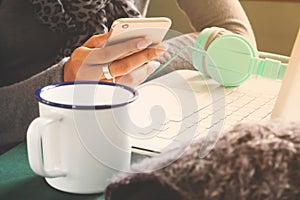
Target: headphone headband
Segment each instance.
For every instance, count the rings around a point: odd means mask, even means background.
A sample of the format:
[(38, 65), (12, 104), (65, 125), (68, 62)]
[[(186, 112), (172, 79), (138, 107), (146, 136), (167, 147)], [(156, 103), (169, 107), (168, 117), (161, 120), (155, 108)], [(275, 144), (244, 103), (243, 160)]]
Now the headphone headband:
[(267, 78), (274, 80), (278, 80), (276, 79), (282, 80), (287, 67), (287, 64), (284, 64), (277, 60), (272, 59), (268, 58), (262, 59), (258, 58), (254, 58), (251, 66), (251, 70), (252, 74), (254, 74)]

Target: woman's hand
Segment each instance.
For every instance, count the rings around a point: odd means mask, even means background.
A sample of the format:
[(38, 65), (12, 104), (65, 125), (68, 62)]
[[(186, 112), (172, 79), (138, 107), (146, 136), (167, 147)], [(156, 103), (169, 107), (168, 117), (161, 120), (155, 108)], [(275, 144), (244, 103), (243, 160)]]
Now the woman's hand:
[[(134, 39), (110, 46), (102, 47), (107, 37), (107, 34), (102, 34), (93, 36), (80, 47), (74, 50), (69, 59), (66, 63), (64, 69), (64, 81), (85, 80), (91, 80), (114, 81), (131, 86), (136, 86), (142, 82), (154, 71), (159, 67), (159, 62), (150, 61), (162, 55), (166, 49), (163, 45), (157, 45), (149, 47), (151, 42), (142, 38), (138, 38)], [(103, 73), (103, 68), (107, 67), (108, 70), (113, 79)]]

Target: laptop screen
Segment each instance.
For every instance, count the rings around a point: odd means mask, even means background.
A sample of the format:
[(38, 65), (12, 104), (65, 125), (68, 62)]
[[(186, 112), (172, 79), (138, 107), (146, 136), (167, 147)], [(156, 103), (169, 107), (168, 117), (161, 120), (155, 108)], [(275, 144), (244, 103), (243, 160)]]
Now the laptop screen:
[(272, 114), (272, 118), (278, 118), (286, 120), (295, 121), (300, 120), (300, 92), (299, 94), (300, 88), (300, 28), (296, 39), (294, 45), (286, 72), (274, 107)]

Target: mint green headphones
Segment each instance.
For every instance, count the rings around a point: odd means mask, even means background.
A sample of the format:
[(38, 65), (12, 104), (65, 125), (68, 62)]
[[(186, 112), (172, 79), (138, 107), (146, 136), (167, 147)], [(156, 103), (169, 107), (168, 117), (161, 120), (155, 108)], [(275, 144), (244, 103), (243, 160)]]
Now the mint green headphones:
[(209, 76), (224, 86), (238, 86), (249, 78), (253, 74), (272, 79), (283, 79), (289, 57), (269, 53), (257, 52), (246, 39), (239, 35), (231, 33), (225, 29), (217, 27), (213, 27), (211, 28), (207, 28), (202, 31), (198, 37), (195, 45), (195, 49), (206, 50), (207, 55), (203, 57), (203, 52), (195, 50), (193, 52), (193, 63), (194, 67), (204, 74)]

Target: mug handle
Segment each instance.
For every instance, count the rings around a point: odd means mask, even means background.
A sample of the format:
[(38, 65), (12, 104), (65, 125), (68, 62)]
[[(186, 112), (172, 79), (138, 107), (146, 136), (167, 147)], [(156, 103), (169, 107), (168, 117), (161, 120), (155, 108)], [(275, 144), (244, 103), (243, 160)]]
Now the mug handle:
[(63, 171), (65, 170), (60, 169), (46, 170), (44, 166), (44, 159), (47, 159), (43, 153), (42, 146), (42, 144), (43, 136), (48, 125), (58, 122), (62, 120), (62, 116), (56, 114), (52, 114), (34, 119), (29, 126), (27, 132), (27, 145), (28, 157), (29, 163), (33, 171), (37, 174), (44, 177), (51, 178), (66, 176), (66, 172)]

